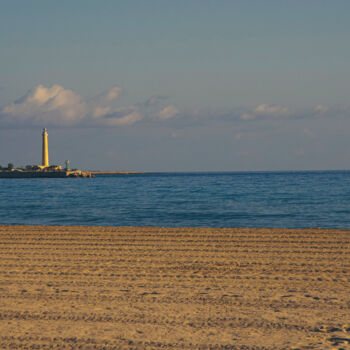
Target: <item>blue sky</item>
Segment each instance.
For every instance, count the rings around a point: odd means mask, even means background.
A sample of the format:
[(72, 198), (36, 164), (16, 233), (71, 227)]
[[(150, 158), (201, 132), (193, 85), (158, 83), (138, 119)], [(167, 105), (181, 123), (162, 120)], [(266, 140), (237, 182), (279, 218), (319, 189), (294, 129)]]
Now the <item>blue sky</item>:
[(61, 164), (68, 158), (75, 167), (91, 169), (162, 171), (222, 170), (330, 169), (350, 169), (350, 106), (349, 102), (350, 72), (349, 18), (350, 2), (345, 0), (241, 1), (88, 1), (35, 1), (3, 0), (0, 6), (0, 165), (10, 161), (18, 165), (40, 162), (40, 135), (42, 126), (49, 128), (50, 161)]

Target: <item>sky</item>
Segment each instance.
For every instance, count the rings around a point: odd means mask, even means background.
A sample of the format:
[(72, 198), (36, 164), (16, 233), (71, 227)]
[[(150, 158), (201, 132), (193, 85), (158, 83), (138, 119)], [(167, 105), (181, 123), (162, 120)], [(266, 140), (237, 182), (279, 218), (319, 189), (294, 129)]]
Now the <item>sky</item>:
[(117, 1), (68, 0), (52, 1), (2, 0), (0, 4), (0, 165), (11, 162), (18, 166), (41, 163), (41, 129), (47, 127), (49, 135), (50, 164), (63, 165), (67, 158), (73, 167), (89, 170), (180, 171), (238, 171), (350, 169), (350, 44), (350, 1), (346, 0), (185, 0)]

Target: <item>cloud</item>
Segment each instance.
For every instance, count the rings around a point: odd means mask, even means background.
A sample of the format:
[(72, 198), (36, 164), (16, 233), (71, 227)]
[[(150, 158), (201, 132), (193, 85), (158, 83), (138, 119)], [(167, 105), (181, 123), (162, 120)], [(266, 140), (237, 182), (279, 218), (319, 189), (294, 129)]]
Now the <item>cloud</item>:
[(111, 113), (111, 107), (105, 106), (107, 107), (101, 106), (97, 106), (93, 108), (92, 113), (93, 118), (100, 118), (105, 116)]
[(321, 105), (318, 105), (314, 108), (314, 112), (318, 114), (324, 114), (328, 112), (329, 110), (329, 108), (325, 106)]
[(164, 121), (169, 119), (179, 114), (179, 110), (175, 107), (171, 105), (168, 105), (159, 111), (159, 112), (154, 119)]
[(99, 122), (102, 122), (102, 125), (115, 126), (124, 126), (131, 125), (143, 119), (143, 115), (141, 113), (137, 108), (133, 107), (128, 107), (130, 108), (121, 108), (113, 111), (113, 113), (106, 115), (102, 116), (105, 118), (101, 118), (100, 117)]
[[(300, 120), (332, 117), (346, 115), (344, 110), (318, 105), (303, 109), (290, 109), (288, 106), (267, 104), (261, 104), (251, 108), (239, 106), (231, 108), (222, 109), (218, 108), (194, 109), (193, 110), (181, 111), (177, 117), (166, 120), (167, 124), (175, 128), (196, 127), (206, 124), (215, 123), (235, 123), (241, 126), (254, 127), (261, 127), (259, 122), (269, 123), (282, 120), (285, 121), (298, 121)], [(159, 120), (159, 115), (153, 118)]]
[[(115, 102), (119, 97), (122, 91), (121, 87), (115, 86), (94, 98), (85, 100), (72, 90), (66, 89), (62, 86), (56, 84), (49, 87), (39, 85), (31, 89), (22, 97), (1, 109), (0, 110), (0, 125), (12, 127), (39, 126), (58, 126), (62, 127), (83, 126), (106, 127), (115, 127), (132, 125), (146, 118), (153, 122), (162, 121), (169, 119), (180, 112), (175, 107), (170, 105), (165, 107), (157, 106), (167, 97), (163, 96), (155, 96), (148, 99), (145, 103), (141, 103), (126, 107), (115, 107)], [(157, 115), (155, 119), (151, 118), (150, 115)], [(152, 113), (150, 114), (150, 106), (151, 106)]]
[(105, 93), (101, 95), (101, 99), (108, 102), (116, 100), (120, 95), (122, 91), (122, 90), (120, 87), (116, 86), (114, 87), (113, 87), (109, 90), (105, 92)]
[(120, 126), (131, 125), (141, 120), (143, 117), (140, 112), (136, 111), (135, 111), (131, 113), (119, 118), (112, 120), (113, 121), (111, 125)]
[[(226, 122), (253, 125), (259, 121), (290, 120), (300, 120), (308, 118), (324, 118), (338, 116), (347, 116), (349, 109), (329, 108), (323, 105), (318, 105), (305, 110), (291, 111), (288, 107), (281, 105), (261, 104), (253, 108), (239, 107), (228, 109), (209, 108), (205, 109), (194, 109), (180, 112), (178, 108), (171, 104), (166, 104), (167, 96), (163, 95), (152, 96), (145, 100), (128, 106), (120, 105), (120, 98), (123, 90), (118, 86), (114, 86), (96, 97), (85, 99), (77, 93), (58, 84), (54, 84), (50, 87), (39, 85), (31, 89), (22, 97), (0, 109), (0, 127), (47, 127), (51, 126), (68, 127), (80, 126), (99, 127), (124, 127), (139, 123), (158, 124), (173, 128), (197, 127), (209, 123), (222, 123)], [(241, 136), (237, 135), (236, 140)]]
[(146, 100), (143, 104), (143, 105), (147, 107), (156, 105), (169, 98), (165, 95), (159, 95), (157, 96), (153, 96)]
[(240, 117), (241, 120), (250, 120), (259, 118), (260, 119), (286, 117), (290, 116), (290, 112), (288, 108), (280, 105), (274, 105), (262, 104), (258, 106), (253, 110), (254, 111), (242, 113)]
[(2, 119), (10, 123), (13, 122), (17, 123), (21, 122), (25, 124), (40, 124), (45, 123), (59, 125), (73, 125), (80, 121), (87, 114), (87, 104), (81, 97), (72, 91), (65, 89), (59, 85), (54, 85), (49, 88), (40, 85), (30, 90), (29, 90), (27, 94), (21, 98), (2, 109), (0, 112)]

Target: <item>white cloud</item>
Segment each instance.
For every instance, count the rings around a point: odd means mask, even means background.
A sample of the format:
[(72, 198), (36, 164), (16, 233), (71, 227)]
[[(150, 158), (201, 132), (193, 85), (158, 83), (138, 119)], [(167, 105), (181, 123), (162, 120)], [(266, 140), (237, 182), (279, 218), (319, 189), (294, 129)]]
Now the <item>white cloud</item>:
[(241, 114), (240, 119), (245, 120), (250, 120), (258, 118), (271, 118), (286, 117), (290, 115), (290, 112), (288, 108), (284, 106), (278, 105), (274, 105), (262, 104), (258, 106), (252, 111)]
[(158, 120), (164, 121), (169, 119), (179, 114), (179, 110), (175, 107), (171, 105), (169, 105), (160, 110), (159, 112), (155, 119)]
[(164, 95), (159, 95), (157, 96), (153, 96), (151, 97), (142, 104), (147, 107), (149, 106), (153, 106), (158, 104), (163, 101), (167, 99), (168, 97)]
[(288, 115), (289, 113), (289, 111), (287, 107), (277, 105), (273, 105), (261, 104), (263, 105), (259, 105), (255, 110), (255, 113), (263, 115), (276, 116), (281, 116)]
[(59, 125), (73, 125), (78, 123), (87, 114), (87, 104), (82, 98), (73, 91), (65, 89), (59, 85), (54, 85), (49, 88), (40, 85), (30, 90), (25, 96), (2, 109), (0, 113), (8, 122), (16, 122), (20, 121), (31, 124), (40, 124), (45, 123)]
[(314, 111), (318, 114), (324, 114), (328, 112), (329, 110), (329, 108), (325, 106), (321, 105), (317, 105), (314, 109)]
[(109, 115), (103, 120), (103, 124), (105, 124), (109, 126), (126, 126), (131, 125), (143, 119), (143, 115), (136, 109), (121, 109), (119, 110), (114, 112), (114, 114)]
[[(143, 102), (137, 103), (130, 106), (120, 106), (119, 98), (122, 91), (120, 87), (115, 86), (94, 98), (85, 99), (75, 92), (57, 84), (50, 87), (39, 85), (29, 90), (27, 94), (0, 110), (0, 126), (5, 127), (21, 127), (32, 126), (41, 127), (56, 126), (65, 127), (80, 126), (105, 127), (119, 127), (132, 125), (141, 121), (148, 123), (168, 123), (179, 128), (196, 126), (211, 122), (240, 122), (277, 119), (293, 119), (298, 120), (320, 116), (346, 115), (347, 110), (331, 109), (320, 104), (305, 111), (291, 112), (288, 107), (281, 105), (260, 104), (251, 110), (243, 107), (225, 110), (211, 109), (196, 109), (181, 113), (173, 104), (165, 105), (166, 96), (153, 96)], [(237, 134), (234, 138), (238, 139), (242, 136)]]
[(113, 87), (104, 94), (102, 96), (103, 99), (108, 102), (116, 100), (120, 95), (122, 91), (122, 89), (120, 87), (116, 86), (114, 87)]
[(153, 106), (153, 113), (158, 116), (154, 121), (163, 121), (169, 119), (179, 112), (174, 106), (156, 107), (166, 96), (153, 96), (144, 103), (137, 104), (127, 107), (116, 107), (111, 104), (119, 97), (122, 90), (116, 86), (94, 98), (86, 100), (73, 91), (56, 84), (50, 87), (46, 87), (42, 85), (32, 88), (29, 92), (19, 99), (1, 109), (0, 110), (0, 123), (4, 126), (59, 126), (66, 127), (80, 125), (87, 125), (99, 127), (114, 127), (131, 125), (149, 116), (149, 107)]
[(95, 118), (100, 118), (105, 116), (111, 113), (111, 108), (107, 106), (106, 107), (102, 106), (97, 106), (93, 108), (92, 115)]

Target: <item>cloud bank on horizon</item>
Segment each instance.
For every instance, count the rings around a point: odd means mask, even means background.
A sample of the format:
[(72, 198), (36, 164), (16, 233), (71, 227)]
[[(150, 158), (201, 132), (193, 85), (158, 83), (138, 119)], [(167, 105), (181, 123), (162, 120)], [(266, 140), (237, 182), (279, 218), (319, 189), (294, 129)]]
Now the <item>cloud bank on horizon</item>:
[(326, 106), (318, 105), (308, 111), (298, 112), (291, 111), (288, 107), (280, 105), (261, 104), (252, 109), (247, 108), (223, 112), (206, 110), (181, 113), (177, 107), (165, 104), (168, 97), (163, 95), (151, 97), (144, 102), (125, 107), (115, 106), (115, 101), (119, 99), (122, 92), (121, 87), (115, 86), (96, 97), (84, 100), (79, 94), (60, 85), (55, 84), (50, 87), (39, 85), (31, 89), (23, 96), (0, 110), (0, 126), (5, 127), (23, 127), (42, 126), (71, 127), (75, 126), (104, 127), (118, 127), (129, 126), (140, 122), (165, 123), (176, 118), (181, 125), (194, 125), (196, 121), (209, 119), (238, 121), (243, 122), (263, 120), (272, 120), (297, 119), (309, 117), (329, 115), (332, 111)]

